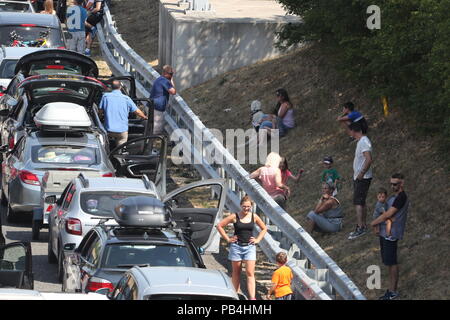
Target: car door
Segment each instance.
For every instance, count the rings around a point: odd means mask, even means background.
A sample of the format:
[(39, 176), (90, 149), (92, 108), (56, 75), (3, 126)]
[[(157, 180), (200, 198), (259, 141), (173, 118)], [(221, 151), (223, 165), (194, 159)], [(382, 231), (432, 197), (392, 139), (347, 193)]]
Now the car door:
[(24, 145), (25, 145), (25, 137), (22, 137), (19, 141), (14, 147), (9, 155), (7, 156), (2, 165), (2, 171), (4, 176), (3, 181), (4, 194), (9, 196), (10, 183), (18, 177), (19, 172), (22, 168), (23, 164), (20, 160)]
[[(58, 235), (60, 235), (61, 231), (65, 229), (66, 227), (67, 216), (69, 211), (69, 208), (72, 202), (74, 195), (76, 191), (76, 184), (72, 183), (69, 190), (66, 195), (62, 204), (58, 209), (56, 213), (56, 217), (58, 226)], [(59, 238), (55, 238), (57, 239), (53, 239), (53, 241), (59, 241)]]
[(0, 287), (11, 287), (23, 289), (34, 289), (34, 282), (32, 268), (32, 259), (31, 244), (28, 242), (14, 242), (0, 247)]
[(133, 139), (111, 150), (108, 156), (116, 171), (116, 176), (132, 178), (139, 178), (146, 174), (150, 180), (154, 182), (161, 196), (165, 194), (166, 179), (167, 137), (159, 135), (150, 135), (144, 137)]
[(197, 248), (202, 248), (205, 252), (218, 253), (219, 249), (220, 236), (214, 227), (222, 220), (226, 197), (227, 187), (224, 179), (209, 179), (192, 183), (179, 188), (169, 193), (162, 199), (164, 203), (168, 203), (171, 207), (173, 212), (173, 217), (176, 223), (177, 227), (183, 229), (190, 237)]
[(95, 272), (99, 266), (103, 244), (102, 240), (98, 233), (94, 231), (87, 247), (82, 252), (80, 259), (81, 288), (84, 293), (89, 281), (93, 277)]
[[(8, 144), (11, 149), (14, 146), (15, 140), (14, 128), (17, 126), (17, 120), (21, 112), (21, 108), (23, 104), (21, 99), (17, 100), (14, 98), (10, 98), (7, 102), (7, 109), (4, 110), (9, 110), (8, 115), (4, 119), (1, 126), (1, 144), (3, 145)], [(5, 112), (7, 111), (2, 111)]]
[(63, 212), (62, 208), (65, 202), (65, 200), (70, 192), (73, 184), (69, 183), (64, 190), (60, 197), (57, 201), (49, 216), (49, 232), (51, 232), (50, 240), (52, 249), (56, 257), (58, 253), (58, 244), (59, 234), (60, 230), (59, 229), (61, 218)]

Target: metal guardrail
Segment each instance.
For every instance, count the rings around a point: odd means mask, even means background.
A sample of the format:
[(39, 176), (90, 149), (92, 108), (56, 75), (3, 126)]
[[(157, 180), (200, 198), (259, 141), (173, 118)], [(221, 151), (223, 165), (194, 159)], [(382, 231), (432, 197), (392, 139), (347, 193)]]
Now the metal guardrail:
[[(305, 299), (329, 300), (339, 296), (344, 299), (366, 300), (364, 296), (348, 277), (315, 241), (293, 218), (277, 204), (255, 180), (249, 179), (249, 175), (224, 147), (204, 125), (179, 95), (170, 97), (169, 105), (165, 113), (166, 124), (165, 128), (167, 132), (174, 135), (187, 147), (191, 148), (194, 161), (193, 165), (203, 178), (225, 178), (229, 184), (226, 205), (229, 210), (236, 212), (240, 210), (239, 201), (244, 194), (248, 194), (262, 211), (270, 220), (269, 231), (260, 243), (260, 247), (266, 255), (270, 261), (274, 262), (275, 254), (283, 249), (287, 252), (289, 259), (288, 265), (292, 268), (294, 275), (293, 283), (297, 294)], [(109, 9), (105, 7), (105, 14), (102, 26), (98, 28), (99, 41), (104, 59), (115, 75), (133, 75), (137, 81), (137, 92), (142, 97), (148, 97), (153, 81), (160, 75), (125, 42), (117, 31)], [(225, 160), (222, 165), (207, 162), (204, 150), (213, 150)], [(201, 141), (200, 145), (191, 142), (194, 137)], [(188, 131), (174, 130), (182, 128)]]

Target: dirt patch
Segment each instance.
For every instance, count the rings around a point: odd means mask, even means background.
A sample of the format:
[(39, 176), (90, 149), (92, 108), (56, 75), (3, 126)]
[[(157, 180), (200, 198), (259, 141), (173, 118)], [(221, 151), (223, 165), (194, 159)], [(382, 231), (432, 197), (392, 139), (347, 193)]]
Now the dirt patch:
[[(399, 288), (404, 299), (446, 299), (449, 293), (446, 281), (450, 275), (448, 248), (450, 243), (448, 233), (450, 221), (442, 216), (450, 210), (450, 203), (445, 195), (450, 192), (449, 174), (445, 169), (447, 154), (438, 153), (438, 141), (431, 137), (418, 136), (413, 127), (404, 121), (404, 115), (393, 105), (389, 106), (391, 113), (387, 118), (383, 116), (381, 100), (370, 98), (369, 94), (339, 77), (330, 64), (328, 55), (317, 48), (306, 48), (273, 60), (263, 62), (219, 76), (204, 84), (182, 91), (182, 96), (207, 127), (223, 130), (229, 128), (251, 128), (249, 107), (252, 100), (257, 99), (261, 101), (265, 112), (270, 112), (275, 105), (275, 89), (282, 87), (286, 88), (295, 107), (297, 127), (280, 141), (280, 153), (286, 156), (293, 171), (304, 168), (304, 176), (297, 185), (292, 185), (293, 193), (286, 210), (302, 225), (306, 222), (305, 216), (319, 198), (320, 188), (320, 175), (323, 169), (321, 162), (324, 156), (332, 155), (335, 161), (335, 167), (344, 179), (338, 198), (343, 205), (345, 216), (343, 232), (329, 236), (312, 235), (321, 246), (350, 277), (370, 300), (381, 295), (382, 290), (370, 290), (366, 289), (367, 267), (371, 265), (380, 265), (382, 270), (382, 289), (388, 285), (387, 275), (380, 261), (378, 239), (371, 234), (353, 241), (347, 240), (348, 233), (354, 229), (356, 222), (355, 213), (352, 203), (352, 165), (355, 147), (335, 120), (342, 111), (339, 104), (352, 100), (368, 119), (370, 126), (369, 136), (373, 144), (374, 176), (368, 197), (368, 218), (369, 222), (376, 199), (376, 191), (380, 186), (388, 187), (389, 176), (398, 170), (406, 175), (406, 191), (410, 197), (411, 203), (405, 239), (399, 242), (399, 254), (401, 271)], [(257, 166), (243, 165), (249, 171)]]

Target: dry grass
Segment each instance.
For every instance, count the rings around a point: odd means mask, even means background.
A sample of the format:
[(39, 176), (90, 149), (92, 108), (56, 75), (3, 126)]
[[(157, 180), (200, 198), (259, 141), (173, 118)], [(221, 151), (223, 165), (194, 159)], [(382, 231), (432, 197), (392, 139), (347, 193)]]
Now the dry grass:
[[(294, 53), (219, 76), (204, 84), (185, 90), (181, 94), (194, 111), (209, 128), (250, 128), (249, 106), (252, 100), (257, 99), (263, 103), (264, 111), (269, 112), (275, 105), (274, 91), (281, 86), (287, 89), (295, 106), (297, 127), (280, 141), (280, 153), (288, 158), (291, 168), (296, 170), (302, 168), (306, 169), (304, 176), (297, 186), (293, 186), (293, 195), (288, 205), (288, 212), (301, 224), (305, 224), (305, 215), (318, 200), (320, 189), (321, 159), (327, 155), (332, 155), (335, 161), (335, 167), (344, 179), (342, 189), (338, 197), (342, 203), (346, 214), (343, 231), (334, 235), (321, 236), (315, 233), (314, 238), (351, 278), (369, 299), (375, 298), (382, 292), (366, 289), (367, 267), (374, 264), (381, 265), (377, 238), (371, 234), (354, 241), (347, 240), (348, 233), (355, 228), (355, 214), (352, 204), (352, 166), (355, 144), (350, 144), (346, 135), (334, 119), (341, 113), (340, 104), (351, 99), (367, 117), (371, 127), (369, 134), (374, 150), (374, 178), (368, 195), (369, 223), (378, 187), (388, 187), (389, 178), (392, 173), (399, 171), (407, 175), (406, 187), (411, 203), (405, 239), (399, 243), (399, 251), (401, 274), (399, 286), (404, 299), (443, 299), (449, 296), (448, 283), (444, 280), (449, 278), (449, 223), (450, 201), (446, 198), (450, 191), (449, 176), (445, 169), (447, 154), (439, 154), (436, 139), (417, 135), (413, 127), (406, 124), (400, 111), (392, 104), (390, 117), (383, 117), (381, 102), (369, 99), (367, 94), (340, 78), (327, 61), (327, 57), (318, 48), (305, 48)], [(383, 267), (382, 286), (386, 287), (388, 283), (387, 275)], [(244, 166), (250, 170), (255, 166)], [(225, 112), (226, 107), (232, 110)]]

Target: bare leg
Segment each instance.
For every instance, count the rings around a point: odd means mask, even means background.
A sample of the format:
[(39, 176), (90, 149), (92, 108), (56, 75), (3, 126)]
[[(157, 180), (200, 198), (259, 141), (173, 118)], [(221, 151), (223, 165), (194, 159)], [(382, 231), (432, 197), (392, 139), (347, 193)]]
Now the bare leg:
[(238, 292), (240, 288), (240, 281), (241, 269), (242, 261), (232, 261), (232, 282), (236, 292)]
[(399, 273), (399, 266), (397, 265), (391, 265), (393, 266), (389, 266), (389, 283), (390, 281), (389, 287), (389, 291), (393, 292), (397, 292)]
[(366, 219), (367, 211), (366, 206), (356, 205), (355, 205), (357, 221), (358, 226), (361, 227), (365, 227), (366, 225)]
[(256, 290), (255, 277), (254, 273), (255, 271), (255, 267), (256, 261), (252, 260), (247, 260), (245, 261), (246, 265), (247, 287), (249, 296), (249, 299), (254, 299)]

